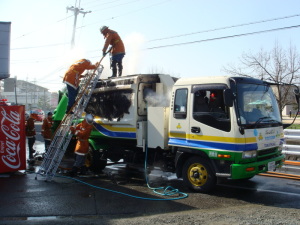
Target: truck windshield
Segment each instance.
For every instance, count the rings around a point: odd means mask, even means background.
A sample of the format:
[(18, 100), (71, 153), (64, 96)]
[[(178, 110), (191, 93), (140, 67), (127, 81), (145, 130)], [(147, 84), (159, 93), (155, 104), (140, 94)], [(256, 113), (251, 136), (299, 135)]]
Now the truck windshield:
[(257, 84), (237, 83), (237, 101), (238, 115), (238, 119), (241, 125), (247, 125), (251, 127), (266, 127), (272, 125), (281, 125), (281, 119), (277, 102), (272, 90), (268, 85), (264, 84)]

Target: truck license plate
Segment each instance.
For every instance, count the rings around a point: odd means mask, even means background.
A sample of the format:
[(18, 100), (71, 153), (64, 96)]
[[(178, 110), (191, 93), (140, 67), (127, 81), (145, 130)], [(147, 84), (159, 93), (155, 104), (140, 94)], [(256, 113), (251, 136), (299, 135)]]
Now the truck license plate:
[(275, 171), (276, 169), (275, 161), (271, 161), (273, 162), (269, 162), (268, 165), (268, 171)]

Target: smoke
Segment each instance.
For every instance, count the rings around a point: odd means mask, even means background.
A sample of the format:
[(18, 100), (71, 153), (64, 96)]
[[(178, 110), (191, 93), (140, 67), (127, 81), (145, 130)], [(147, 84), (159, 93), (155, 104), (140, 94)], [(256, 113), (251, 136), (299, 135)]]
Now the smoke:
[(139, 67), (140, 63), (143, 59), (141, 52), (142, 47), (145, 42), (144, 36), (140, 33), (134, 32), (124, 38), (124, 42), (126, 54), (123, 60), (123, 69), (124, 67), (123, 73), (124, 75), (137, 74), (141, 70)]
[[(84, 48), (78, 47), (77, 46), (72, 49), (66, 50), (62, 56), (60, 60), (60, 62), (64, 64), (66, 66), (67, 70), (74, 62), (83, 58), (85, 58), (86, 53), (85, 52)], [(95, 62), (90, 61), (93, 63)], [(86, 59), (90, 59), (88, 58), (86, 58)]]
[(152, 106), (156, 107), (160, 106), (161, 107), (168, 107), (170, 102), (170, 94), (168, 93), (167, 95), (159, 94), (155, 92), (151, 89), (150, 88), (146, 88), (145, 90), (144, 88), (144, 93), (145, 99), (148, 105), (148, 106)]

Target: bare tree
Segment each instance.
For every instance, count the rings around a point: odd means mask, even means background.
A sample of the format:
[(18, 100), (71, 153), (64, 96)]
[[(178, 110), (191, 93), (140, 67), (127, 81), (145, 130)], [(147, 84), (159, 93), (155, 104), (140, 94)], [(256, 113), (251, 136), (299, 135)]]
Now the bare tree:
[(232, 75), (253, 77), (268, 81), (272, 83), (281, 84), (273, 86), (273, 89), (276, 96), (280, 111), (281, 112), (286, 105), (294, 104), (294, 98), (290, 95), (291, 91), (291, 85), (289, 84), (294, 84), (298, 82), (300, 77), (300, 57), (297, 51), (296, 47), (290, 46), (286, 51), (276, 42), (274, 48), (270, 51), (266, 51), (262, 49), (256, 54), (250, 53), (243, 53), (240, 59), (240, 67), (229, 65), (227, 69), (225, 66), (224, 70)]

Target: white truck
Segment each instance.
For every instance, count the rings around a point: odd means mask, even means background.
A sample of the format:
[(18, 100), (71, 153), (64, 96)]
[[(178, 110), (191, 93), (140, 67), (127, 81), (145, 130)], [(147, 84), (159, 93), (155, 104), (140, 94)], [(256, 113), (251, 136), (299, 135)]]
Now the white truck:
[(10, 77), (10, 36), (11, 26), (11, 22), (1, 22), (0, 20), (0, 80)]
[[(268, 83), (257, 79), (241, 77), (214, 77), (174, 78), (168, 75), (158, 74), (139, 74), (107, 80), (99, 80), (96, 88), (85, 111), (95, 116), (94, 129), (89, 140), (91, 150), (86, 164), (95, 171), (105, 168), (108, 158), (115, 163), (122, 159), (125, 163), (134, 164), (143, 164), (145, 159), (149, 165), (159, 166), (165, 171), (175, 172), (179, 178), (182, 177), (187, 186), (196, 191), (203, 192), (210, 191), (216, 184), (218, 178), (239, 179), (249, 179), (259, 173), (273, 171), (284, 163), (284, 156), (281, 152), (284, 138), (282, 123), (276, 99)], [(66, 109), (67, 96), (63, 95), (54, 115), (54, 120), (60, 120)]]

